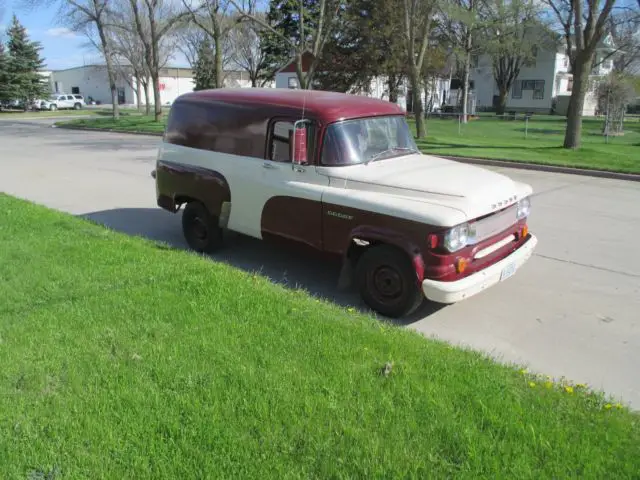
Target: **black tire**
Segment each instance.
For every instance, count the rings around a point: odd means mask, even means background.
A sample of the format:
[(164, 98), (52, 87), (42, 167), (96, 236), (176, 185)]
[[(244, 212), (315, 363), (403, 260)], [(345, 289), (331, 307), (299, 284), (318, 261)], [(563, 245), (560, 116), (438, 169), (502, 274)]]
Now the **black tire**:
[(195, 201), (187, 204), (182, 215), (182, 226), (184, 236), (190, 248), (200, 253), (212, 253), (219, 249), (223, 243), (223, 230), (219, 227), (217, 217), (211, 215), (202, 203)]
[(80, 103), (76, 103), (75, 105), (74, 103), (74, 108), (75, 110), (79, 110), (81, 109), (81, 105)]
[(423, 295), (416, 281), (416, 274), (410, 258), (406, 253), (395, 247), (387, 245), (381, 245), (369, 249), (362, 254), (356, 266), (355, 278), (357, 287), (364, 302), (373, 310), (387, 317), (396, 318), (406, 316), (412, 313), (420, 306), (424, 299)]
[(49, 108), (50, 111), (54, 111), (57, 110), (57, 105), (53, 104), (51, 104)]

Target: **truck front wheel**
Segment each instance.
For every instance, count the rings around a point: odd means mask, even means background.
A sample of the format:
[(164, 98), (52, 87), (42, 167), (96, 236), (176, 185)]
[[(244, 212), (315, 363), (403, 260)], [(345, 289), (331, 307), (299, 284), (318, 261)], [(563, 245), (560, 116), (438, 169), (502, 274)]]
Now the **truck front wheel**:
[(356, 283), (361, 296), (366, 304), (375, 311), (385, 316), (393, 318), (403, 317), (412, 313), (418, 308), (424, 299), (416, 280), (416, 274), (409, 256), (399, 249), (388, 245), (381, 245), (369, 249), (362, 254), (356, 266)]
[(218, 225), (216, 217), (211, 215), (203, 204), (196, 201), (187, 204), (183, 212), (182, 221), (183, 234), (190, 248), (201, 253), (213, 253), (221, 247), (223, 242), (223, 234), (222, 230)]

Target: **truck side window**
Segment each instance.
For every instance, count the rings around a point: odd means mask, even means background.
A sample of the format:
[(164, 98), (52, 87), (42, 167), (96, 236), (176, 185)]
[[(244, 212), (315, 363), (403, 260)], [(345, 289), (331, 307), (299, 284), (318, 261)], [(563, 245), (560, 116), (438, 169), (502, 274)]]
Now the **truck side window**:
[(273, 124), (273, 130), (269, 147), (269, 159), (278, 162), (288, 163), (291, 162), (290, 150), (293, 131), (293, 122), (287, 121), (278, 121)]

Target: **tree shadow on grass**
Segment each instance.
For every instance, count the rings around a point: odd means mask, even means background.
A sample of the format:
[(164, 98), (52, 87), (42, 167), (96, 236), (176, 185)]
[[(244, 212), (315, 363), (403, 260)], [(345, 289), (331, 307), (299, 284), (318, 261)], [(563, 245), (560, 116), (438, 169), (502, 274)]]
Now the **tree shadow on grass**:
[[(214, 261), (221, 262), (250, 273), (258, 273), (285, 287), (305, 290), (314, 297), (326, 299), (343, 307), (354, 307), (365, 313), (373, 313), (362, 302), (355, 291), (339, 289), (337, 285), (341, 266), (339, 261), (329, 261), (325, 258), (287, 247), (275, 245), (238, 234), (230, 233), (227, 238), (226, 246), (217, 253), (209, 256)], [(182, 235), (180, 214), (172, 214), (158, 208), (124, 208), (89, 213), (80, 216), (128, 235), (139, 236), (158, 242), (155, 247), (164, 250), (184, 250), (188, 248)], [(442, 305), (426, 303), (416, 312), (404, 319), (392, 319), (380, 318), (398, 325), (409, 325), (441, 309)]]

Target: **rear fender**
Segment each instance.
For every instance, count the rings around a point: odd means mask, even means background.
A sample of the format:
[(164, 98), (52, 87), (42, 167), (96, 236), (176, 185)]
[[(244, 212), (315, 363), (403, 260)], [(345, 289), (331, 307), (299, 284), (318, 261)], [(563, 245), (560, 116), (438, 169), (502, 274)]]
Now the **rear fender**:
[(194, 200), (201, 201), (212, 215), (219, 217), (226, 205), (230, 205), (231, 199), (230, 187), (225, 177), (219, 172), (198, 167), (170, 162), (158, 161), (154, 172), (159, 206), (169, 210), (177, 211), (180, 204)]

